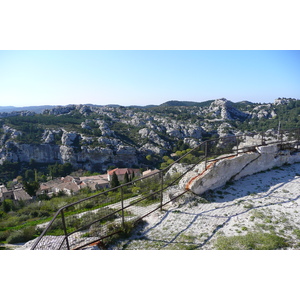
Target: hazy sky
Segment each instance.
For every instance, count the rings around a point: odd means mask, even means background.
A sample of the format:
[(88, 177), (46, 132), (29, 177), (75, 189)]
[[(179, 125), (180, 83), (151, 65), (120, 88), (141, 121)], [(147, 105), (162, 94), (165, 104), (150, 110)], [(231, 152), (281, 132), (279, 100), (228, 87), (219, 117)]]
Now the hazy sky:
[(71, 104), (83, 104), (88, 103), (102, 105), (108, 104), (137, 105), (160, 104), (169, 100), (202, 101), (224, 97), (234, 102), (244, 100), (256, 102), (272, 102), (279, 97), (290, 97), (300, 99), (300, 51), (266, 50), (235, 51), (173, 50), (140, 50), (132, 51), (112, 50), (93, 50), (89, 51), (73, 50), (52, 50), (48, 51), (42, 50), (30, 51), (17, 50), (11, 51), (3, 49), (0, 53), (0, 106), (66, 105)]

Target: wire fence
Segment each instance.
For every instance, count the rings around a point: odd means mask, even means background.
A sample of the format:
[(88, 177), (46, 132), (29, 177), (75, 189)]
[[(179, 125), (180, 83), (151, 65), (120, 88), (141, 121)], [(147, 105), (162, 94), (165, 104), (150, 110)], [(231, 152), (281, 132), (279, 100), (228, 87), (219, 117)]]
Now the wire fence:
[(298, 149), (300, 137), (300, 129), (276, 131), (272, 130), (262, 133), (244, 133), (240, 135), (231, 135), (216, 139), (204, 141), (164, 169), (158, 171), (154, 174), (143, 177), (117, 187), (67, 205), (59, 209), (32, 246), (30, 250), (60, 250), (79, 249), (85, 246), (122, 233), (131, 224), (135, 224), (141, 219), (157, 210), (162, 210), (164, 206), (187, 193), (188, 191), (183, 189), (181, 193), (166, 197), (166, 191), (177, 185), (183, 177), (201, 163), (205, 170), (209, 162), (220, 156), (235, 155), (248, 151), (254, 151), (256, 147), (277, 143), (282, 150), (286, 147)]

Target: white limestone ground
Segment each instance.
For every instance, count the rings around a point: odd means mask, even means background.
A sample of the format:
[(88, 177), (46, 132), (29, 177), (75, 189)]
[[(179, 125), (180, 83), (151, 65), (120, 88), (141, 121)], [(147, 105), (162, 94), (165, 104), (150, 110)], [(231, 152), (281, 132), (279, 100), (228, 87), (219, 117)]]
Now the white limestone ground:
[[(292, 165), (286, 165), (245, 177), (223, 187), (207, 193), (201, 197), (190, 194), (167, 208), (161, 212), (157, 212), (144, 219), (144, 221), (129, 239), (123, 240), (110, 247), (110, 249), (201, 249), (214, 249), (214, 243), (219, 236), (229, 236), (244, 235), (252, 231), (274, 232), (278, 235), (286, 238), (291, 246), (287, 249), (300, 249), (300, 162)], [(210, 202), (203, 203), (206, 199)]]

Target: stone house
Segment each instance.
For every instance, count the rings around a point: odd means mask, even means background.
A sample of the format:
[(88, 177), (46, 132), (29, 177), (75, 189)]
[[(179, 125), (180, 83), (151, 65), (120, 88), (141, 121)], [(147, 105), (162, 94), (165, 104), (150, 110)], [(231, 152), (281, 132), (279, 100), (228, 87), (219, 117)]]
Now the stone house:
[(1, 185), (0, 188), (0, 200), (1, 202), (6, 199), (10, 199), (15, 201), (19, 201), (21, 200), (25, 201), (30, 200), (33, 198), (21, 187), (14, 188), (12, 189), (8, 189), (3, 185)]
[(92, 176), (80, 177), (81, 184), (82, 188), (87, 187), (91, 188), (93, 190), (98, 190), (102, 189), (107, 188), (109, 187), (109, 183), (107, 179), (107, 175), (96, 175)]
[(142, 177), (153, 176), (156, 174), (158, 175), (160, 172), (160, 171), (156, 169), (154, 170), (149, 170), (145, 171), (142, 173)]
[(120, 182), (124, 181), (124, 179), (126, 172), (130, 177), (130, 175), (132, 176), (134, 172), (135, 179), (136, 178), (141, 176), (141, 174), (140, 169), (124, 168), (118, 168), (108, 171), (107, 172), (107, 178), (109, 182), (111, 181), (113, 173), (114, 173), (117, 175), (118, 179)]
[(65, 193), (70, 196), (77, 193), (82, 189), (88, 187), (93, 191), (96, 191), (105, 188), (109, 187), (109, 183), (106, 178), (106, 175), (101, 175), (82, 177), (75, 177), (68, 175), (68, 176), (46, 182), (40, 184), (40, 188), (36, 194), (46, 194), (50, 196), (54, 193), (58, 193), (61, 191)]

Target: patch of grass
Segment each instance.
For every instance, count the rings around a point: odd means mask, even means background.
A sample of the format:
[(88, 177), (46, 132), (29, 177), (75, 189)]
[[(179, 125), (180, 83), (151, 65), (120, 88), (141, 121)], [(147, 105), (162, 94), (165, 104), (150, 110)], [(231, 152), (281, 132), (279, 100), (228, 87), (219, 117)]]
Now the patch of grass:
[(188, 235), (182, 234), (180, 237), (180, 241), (187, 243), (193, 243), (196, 237), (192, 235)]
[(270, 217), (266, 217), (264, 220), (265, 223), (272, 223), (272, 219)]
[(296, 228), (298, 229), (294, 229), (293, 232), (293, 234), (296, 235), (297, 238), (300, 239), (300, 229)]
[(8, 244), (21, 243), (26, 242), (34, 238), (35, 236), (36, 230), (35, 232), (35, 227), (28, 227), (26, 228), (12, 232), (8, 237), (6, 241)]
[(123, 224), (112, 223), (107, 226), (107, 235), (112, 234), (114, 234), (104, 239), (103, 242), (107, 245), (113, 244), (119, 240), (121, 240), (129, 237), (134, 229), (136, 225), (140, 224), (141, 225), (145, 222), (141, 220), (139, 223), (135, 223), (132, 221), (128, 221), (124, 222), (124, 226), (121, 225)]
[(279, 236), (273, 233), (250, 232), (243, 236), (236, 236), (226, 237), (222, 236), (217, 239), (214, 246), (217, 250), (272, 250), (288, 248), (289, 244), (285, 238)]
[(251, 209), (255, 206), (252, 204), (248, 203), (244, 205), (244, 208), (247, 209)]
[(275, 230), (275, 227), (273, 225), (269, 225), (262, 223), (257, 223), (255, 224), (256, 228), (257, 228), (267, 231), (271, 231)]
[(253, 213), (253, 217), (261, 219), (265, 218), (265, 214), (261, 211), (255, 210)]
[(197, 245), (182, 243), (181, 241), (180, 243), (170, 244), (166, 247), (163, 249), (168, 250), (195, 250), (197, 247)]

